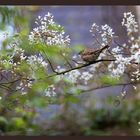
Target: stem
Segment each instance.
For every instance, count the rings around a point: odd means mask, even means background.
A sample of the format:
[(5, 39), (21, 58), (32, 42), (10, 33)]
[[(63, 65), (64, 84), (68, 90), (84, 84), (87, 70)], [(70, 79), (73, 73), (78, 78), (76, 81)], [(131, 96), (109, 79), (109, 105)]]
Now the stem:
[(89, 92), (95, 90), (106, 88), (116, 86), (124, 86), (129, 85), (138, 84), (140, 83), (134, 82), (131, 82), (127, 83), (121, 83), (114, 85), (107, 85), (98, 87), (90, 88), (86, 90), (82, 90), (81, 92)]
[(101, 60), (97, 60), (89, 63), (84, 64), (80, 66), (75, 67), (64, 71), (53, 74), (46, 77), (47, 78), (48, 78), (58, 75), (64, 74), (77, 69), (82, 69), (80, 68), (86, 67), (99, 62), (108, 61), (115, 61), (115, 59), (111, 60), (105, 59), (107, 60), (103, 59), (99, 59)]

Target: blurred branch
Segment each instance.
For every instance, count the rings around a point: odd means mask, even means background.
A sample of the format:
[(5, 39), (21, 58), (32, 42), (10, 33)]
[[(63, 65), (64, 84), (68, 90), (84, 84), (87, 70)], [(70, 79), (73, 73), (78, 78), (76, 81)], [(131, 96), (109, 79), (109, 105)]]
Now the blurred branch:
[(134, 85), (139, 84), (140, 84), (139, 82), (130, 82), (126, 83), (120, 83), (113, 85), (107, 85), (95, 87), (88, 88), (90, 89), (81, 90), (81, 92), (89, 92), (95, 90), (107, 88), (112, 87), (121, 86), (125, 87), (124, 86), (132, 85), (136, 84)]
[(63, 54), (60, 50), (60, 53), (61, 55), (69, 66), (71, 68), (73, 68), (69, 61), (68, 60)]

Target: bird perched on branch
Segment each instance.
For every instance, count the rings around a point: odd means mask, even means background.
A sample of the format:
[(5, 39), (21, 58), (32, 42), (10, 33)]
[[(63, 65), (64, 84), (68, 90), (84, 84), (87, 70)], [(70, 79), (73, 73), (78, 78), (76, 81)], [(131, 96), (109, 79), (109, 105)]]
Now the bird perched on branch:
[(82, 60), (88, 63), (90, 63), (96, 61), (100, 54), (101, 52), (102, 54), (102, 51), (110, 47), (107, 45), (105, 46), (100, 49), (91, 48), (87, 48), (82, 51), (79, 53), (81, 56)]

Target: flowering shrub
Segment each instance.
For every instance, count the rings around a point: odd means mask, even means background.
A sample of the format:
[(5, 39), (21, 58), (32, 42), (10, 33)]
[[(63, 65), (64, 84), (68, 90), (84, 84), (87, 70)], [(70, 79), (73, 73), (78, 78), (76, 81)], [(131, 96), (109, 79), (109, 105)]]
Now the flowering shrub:
[[(55, 21), (53, 15), (49, 13), (43, 17), (39, 15), (35, 22), (36, 27), (29, 32), (26, 26), (21, 28), (21, 32), (17, 33), (13, 35), (4, 34), (3, 42), (1, 42), (0, 61), (0, 113), (3, 117), (0, 118), (0, 128), (2, 132), (6, 131), (17, 130), (32, 134), (38, 132), (39, 128), (35, 128), (35, 132), (33, 132), (34, 127), (33, 119), (36, 115), (36, 107), (46, 107), (47, 104), (54, 103), (63, 104), (62, 114), (67, 114), (68, 102), (76, 103), (78, 100), (77, 96), (82, 93), (107, 87), (118, 86), (118, 85), (122, 87), (122, 92), (117, 98), (115, 102), (117, 106), (125, 97), (127, 95), (126, 86), (132, 86), (137, 91), (137, 85), (139, 84), (140, 76), (139, 64), (140, 62), (140, 38), (138, 34), (139, 29), (134, 15), (130, 12), (124, 14), (122, 21), (122, 25), (126, 32), (128, 39), (128, 41), (121, 44), (118, 43), (119, 35), (116, 35), (114, 30), (107, 24), (99, 26), (95, 23), (93, 23), (89, 32), (93, 37), (93, 41), (97, 42), (91, 49), (84, 46), (71, 46), (71, 41), (69, 35), (66, 35), (64, 28)], [(7, 18), (13, 16), (11, 11), (11, 16), (7, 16)], [(7, 128), (8, 120), (10, 123)], [(138, 121), (139, 117), (134, 120)], [(12, 19), (8, 22), (14, 21)], [(16, 14), (12, 13), (15, 17)]]
[[(99, 53), (98, 57), (95, 60), (88, 62), (83, 61), (81, 55), (76, 52), (86, 49), (82, 47), (78, 48), (70, 47), (70, 40), (69, 35), (65, 36), (65, 32), (63, 27), (55, 22), (53, 15), (49, 13), (43, 17), (39, 16), (38, 17), (35, 22), (37, 27), (32, 30), (29, 35), (20, 33), (18, 35), (6, 38), (10, 41), (4, 49), (1, 49), (0, 62), (0, 73), (1, 77), (0, 88), (8, 93), (21, 93), (22, 96), (28, 93), (34, 93), (45, 96), (48, 98), (53, 98), (58, 96), (62, 94), (69, 93), (76, 94), (76, 91), (84, 92), (108, 86), (113, 84), (105, 82), (101, 86), (93, 87), (92, 83), (96, 80), (96, 83), (101, 82), (100, 78), (106, 75), (108, 80), (112, 81), (111, 79), (116, 80), (115, 85), (123, 85), (122, 94), (123, 98), (126, 95), (125, 86), (132, 85), (136, 91), (136, 84), (138, 84), (140, 72), (139, 73), (140, 54), (140, 50), (139, 46), (140, 42), (140, 38), (138, 35), (138, 24), (135, 20), (134, 15), (130, 12), (124, 14), (122, 24), (126, 29), (128, 37), (128, 41), (123, 44), (117, 43), (116, 38), (119, 38), (114, 32), (112, 28), (108, 25), (97, 26), (95, 22), (91, 27), (90, 31), (93, 37), (97, 43), (95, 47), (103, 50), (101, 51), (98, 50), (93, 53)], [(123, 79), (126, 75), (129, 79), (128, 81), (124, 81)], [(105, 46), (108, 46), (104, 49), (101, 49)], [(5, 97), (3, 94), (1, 98)], [(72, 92), (75, 87), (74, 93)]]

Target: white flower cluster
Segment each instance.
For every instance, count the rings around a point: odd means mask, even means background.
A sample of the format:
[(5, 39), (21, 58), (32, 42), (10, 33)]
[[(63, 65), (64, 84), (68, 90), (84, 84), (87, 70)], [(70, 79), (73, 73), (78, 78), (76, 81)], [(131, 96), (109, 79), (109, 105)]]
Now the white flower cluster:
[(100, 31), (99, 26), (95, 23), (93, 23), (91, 27), (90, 32), (94, 34), (93, 35), (97, 32), (99, 32)]
[[(87, 71), (82, 72), (79, 70), (73, 70), (69, 72), (68, 72), (63, 75), (59, 75), (59, 80), (63, 80), (61, 79), (65, 78), (71, 82), (72, 83), (77, 83), (78, 80), (84, 80), (84, 83), (87, 84), (87, 83), (93, 76), (94, 75), (89, 73), (91, 72)], [(58, 72), (62, 72), (66, 70), (67, 69), (60, 67), (62, 66), (57, 66), (57, 69), (54, 71)]]
[(38, 17), (35, 22), (36, 23), (38, 27), (34, 28), (32, 32), (30, 33), (29, 38), (30, 42), (33, 43), (44, 43), (49, 46), (57, 45), (61, 47), (64, 46), (65, 46), (70, 44), (70, 40), (69, 36), (64, 37), (65, 32), (63, 30), (61, 26), (56, 24), (54, 21), (53, 16), (52, 14), (48, 12), (48, 14), (43, 17), (39, 16)]
[(121, 52), (122, 50), (123, 49), (118, 46), (116, 46), (116, 47), (112, 49), (112, 52), (114, 55)]
[(128, 33), (137, 32), (138, 32), (138, 24), (135, 20), (135, 16), (130, 12), (126, 12), (128, 13), (124, 13), (124, 17), (122, 21), (122, 26), (125, 26), (127, 30)]
[(127, 93), (125, 92), (127, 91), (122, 91), (121, 94), (122, 97), (125, 97)]
[(56, 70), (54, 71), (58, 72), (62, 72), (66, 70), (67, 69), (60, 66), (57, 66)]
[(101, 62), (97, 63), (93, 65), (90, 66), (89, 71), (93, 73), (95, 73), (97, 68), (99, 67)]
[(55, 85), (51, 85), (46, 89), (45, 90), (45, 96), (49, 97), (53, 97), (57, 95), (55, 91), (56, 90), (54, 86)]
[(140, 70), (138, 68), (136, 71), (132, 72), (132, 74), (131, 77), (132, 75), (131, 81), (139, 81), (140, 79)]
[[(61, 79), (65, 78), (71, 82), (72, 83), (77, 83), (78, 80), (84, 80), (84, 83), (87, 84), (87, 82), (93, 77), (93, 73), (92, 75), (89, 71), (83, 71), (83, 72), (77, 69), (75, 70), (73, 70), (64, 74), (65, 75), (59, 75), (59, 80), (63, 80)], [(54, 71), (59, 72), (67, 71), (66, 70), (66, 68), (62, 68), (61, 66), (57, 66), (57, 69)]]
[(27, 94), (28, 89), (32, 87), (33, 81), (31, 80), (22, 80), (22, 82), (21, 80), (19, 84), (16, 88), (16, 90), (20, 90), (22, 94), (22, 95)]
[(117, 77), (118, 77), (124, 74), (124, 72), (127, 67), (127, 65), (131, 64), (130, 63), (130, 59), (131, 61), (130, 57), (122, 57), (124, 56), (120, 54), (118, 55), (114, 55), (114, 56), (116, 60), (115, 61), (110, 63), (108, 66), (108, 69), (110, 73), (111, 71), (111, 75)]
[(108, 40), (113, 37), (114, 33), (112, 29), (109, 25), (106, 24), (101, 26), (102, 32), (101, 34), (102, 40), (104, 43), (104, 44), (108, 44), (109, 41)]
[(11, 43), (12, 50), (13, 48), (12, 54), (13, 55), (9, 57), (11, 58), (10, 63), (11, 63), (16, 66), (17, 64), (21, 64), (21, 62), (25, 60), (27, 57), (26, 55), (25, 57), (25, 52), (22, 48), (18, 47), (18, 45), (14, 43), (12, 45)]
[(77, 83), (77, 81), (81, 75), (81, 72), (78, 70), (73, 70), (65, 74), (66, 78), (71, 82), (73, 83)]
[(86, 85), (88, 81), (92, 78), (93, 78), (93, 74), (92, 74), (87, 71), (83, 72), (82, 71), (80, 78), (80, 79), (85, 81), (84, 82)]
[(95, 23), (93, 23), (91, 27), (90, 32), (91, 32), (93, 36), (97, 38), (97, 35), (96, 34), (100, 35), (100, 39), (102, 43), (101, 42), (102, 46), (104, 46), (109, 43), (110, 39), (112, 38), (114, 34), (113, 30), (109, 25), (105, 24), (106, 25), (101, 25), (101, 27), (100, 27)]
[(130, 51), (132, 55), (131, 56), (131, 60), (135, 61), (134, 62), (139, 64), (140, 62), (140, 47), (138, 43), (134, 43), (136, 44), (132, 44), (131, 48), (130, 46)]
[(4, 69), (5, 67), (5, 71), (10, 72), (12, 74), (11, 78), (17, 77), (18, 75), (17, 76), (17, 72), (20, 68), (18, 67), (21, 66), (22, 62), (26, 60), (27, 56), (26, 57), (24, 53), (25, 51), (21, 48), (19, 48), (17, 44), (13, 43), (10, 45), (12, 47), (10, 48), (11, 50), (10, 54), (7, 55), (5, 60), (3, 57), (2, 59), (3, 55), (1, 56), (0, 61), (0, 62), (3, 67)]
[(47, 68), (48, 64), (41, 55), (40, 53), (37, 57), (37, 55), (32, 55), (28, 57), (27, 62), (29, 64), (32, 66), (33, 66), (34, 69), (38, 69), (39, 68), (38, 65), (43, 67), (46, 68)]
[[(129, 65), (133, 66), (132, 61), (134, 64), (139, 63), (140, 63), (140, 47), (138, 43), (139, 42), (135, 42), (136, 38), (135, 39), (132, 35), (131, 37), (131, 41), (128, 43), (131, 43), (128, 47), (125, 43), (122, 47), (118, 46), (112, 49), (112, 52), (115, 59), (115, 61), (110, 63), (108, 66), (108, 70), (111, 72), (112, 76), (116, 76), (118, 77), (124, 74), (124, 72), (128, 65), (131, 66)], [(122, 25), (126, 27), (128, 33), (134, 32), (138, 32), (138, 25), (136, 21), (135, 22), (134, 14), (133, 16), (131, 12), (127, 12), (129, 13), (124, 13), (124, 17), (122, 23)], [(120, 53), (124, 53), (124, 55), (122, 54)], [(126, 52), (126, 56), (125, 54)]]

